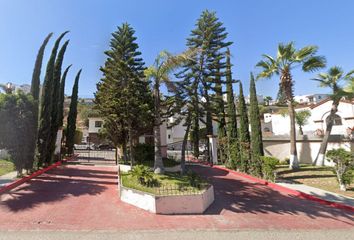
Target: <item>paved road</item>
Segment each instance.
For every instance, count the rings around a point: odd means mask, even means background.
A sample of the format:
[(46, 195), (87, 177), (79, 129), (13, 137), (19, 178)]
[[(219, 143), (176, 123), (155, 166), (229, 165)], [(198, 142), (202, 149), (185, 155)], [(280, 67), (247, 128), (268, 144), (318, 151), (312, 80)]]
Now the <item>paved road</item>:
[(177, 231), (173, 230), (168, 231), (150, 230), (148, 231), (136, 231), (132, 232), (122, 231), (23, 231), (19, 232), (9, 231), (4, 232), (0, 231), (0, 240), (64, 240), (106, 240), (110, 239), (119, 240), (167, 240), (207, 240), (215, 239), (240, 240), (287, 240), (291, 239), (302, 240), (334, 240), (348, 240), (353, 238), (354, 230), (305, 230), (290, 231), (278, 230), (243, 230), (237, 231), (233, 230), (221, 231), (210, 230), (196, 231), (186, 230), (188, 231)]
[[(340, 229), (354, 231), (354, 217), (352, 212), (335, 209), (312, 202), (284, 195), (270, 189), (265, 186), (245, 181), (234, 176), (224, 171), (207, 167), (197, 166), (192, 167), (211, 181), (215, 188), (216, 199), (214, 204), (208, 209), (204, 215), (155, 215), (121, 202), (118, 197), (116, 167), (112, 166), (94, 166), (68, 165), (60, 167), (40, 176), (28, 183), (20, 186), (7, 194), (1, 195), (0, 212), (0, 231), (13, 230), (45, 230), (48, 235), (50, 230), (71, 231), (88, 231), (107, 231), (168, 230), (188, 232), (189, 231), (203, 230), (217, 231), (232, 230), (243, 231), (254, 229), (259, 231), (270, 230), (282, 231), (287, 230), (331, 230), (336, 231)], [(96, 233), (88, 232), (96, 237)]]

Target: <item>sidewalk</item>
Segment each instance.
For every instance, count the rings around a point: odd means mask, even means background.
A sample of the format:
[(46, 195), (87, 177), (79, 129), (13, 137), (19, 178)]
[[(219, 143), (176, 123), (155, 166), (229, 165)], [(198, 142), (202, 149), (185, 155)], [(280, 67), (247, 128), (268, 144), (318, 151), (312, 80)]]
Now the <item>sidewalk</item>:
[(0, 187), (7, 185), (9, 183), (13, 182), (17, 177), (17, 172), (15, 171), (8, 173), (4, 175), (0, 176)]
[(330, 192), (324, 190), (309, 186), (303, 184), (291, 183), (280, 182), (276, 182), (276, 184), (292, 189), (311, 195), (312, 195), (321, 199), (346, 205), (354, 207), (354, 199), (349, 197)]

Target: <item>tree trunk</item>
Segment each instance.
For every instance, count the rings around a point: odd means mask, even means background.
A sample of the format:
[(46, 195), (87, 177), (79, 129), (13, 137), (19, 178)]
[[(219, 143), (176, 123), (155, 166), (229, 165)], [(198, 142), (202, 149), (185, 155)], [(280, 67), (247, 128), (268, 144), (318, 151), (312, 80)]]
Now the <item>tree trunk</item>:
[(115, 148), (115, 164), (118, 165), (118, 151), (119, 147), (117, 145)]
[(162, 159), (161, 150), (161, 142), (160, 127), (161, 123), (160, 106), (159, 82), (157, 78), (155, 82), (154, 92), (155, 112), (154, 134), (155, 151), (154, 172), (155, 173), (160, 174), (164, 172), (164, 168)]
[(132, 127), (130, 123), (128, 129), (129, 140), (130, 156), (130, 165), (132, 169), (134, 162), (134, 157), (133, 142), (133, 138)]
[(127, 163), (127, 159), (128, 161), (127, 156), (127, 144), (124, 140), (124, 144), (123, 142), (122, 147), (123, 159), (124, 163)]
[(300, 135), (304, 135), (303, 130), (301, 125), (299, 125), (299, 133)]
[(326, 123), (327, 124), (325, 133), (320, 147), (319, 152), (315, 161), (314, 164), (318, 166), (322, 166), (324, 165), (325, 155), (327, 148), (328, 142), (331, 132), (333, 126), (334, 120), (335, 115), (338, 109), (339, 101), (333, 101), (333, 102), (332, 106), (328, 120)]
[(181, 174), (184, 175), (186, 171), (185, 166), (185, 160), (186, 156), (185, 155), (186, 147), (188, 139), (188, 137), (190, 129), (190, 121), (188, 117), (186, 121), (187, 126), (183, 140), (181, 150)]
[(298, 169), (299, 167), (299, 163), (297, 155), (296, 140), (296, 131), (295, 114), (294, 107), (292, 101), (289, 101), (288, 106), (290, 121), (290, 161), (289, 168), (292, 169)]

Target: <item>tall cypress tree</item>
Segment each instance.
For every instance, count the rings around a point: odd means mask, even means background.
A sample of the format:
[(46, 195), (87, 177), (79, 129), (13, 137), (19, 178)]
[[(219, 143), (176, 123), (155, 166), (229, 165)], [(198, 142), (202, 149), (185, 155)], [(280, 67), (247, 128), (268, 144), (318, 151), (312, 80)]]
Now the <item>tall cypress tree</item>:
[(32, 76), (31, 89), (32, 90), (30, 90), (34, 100), (37, 101), (38, 101), (40, 92), (40, 77), (43, 59), (45, 48), (50, 39), (53, 34), (54, 33), (51, 33), (47, 35), (47, 36), (44, 40), (39, 50), (37, 55), (33, 72)]
[(60, 35), (56, 41), (52, 50), (51, 55), (47, 64), (45, 79), (43, 85), (41, 101), (40, 117), (37, 143), (39, 156), (38, 161), (38, 167), (41, 167), (44, 162), (51, 157), (48, 150), (51, 130), (51, 123), (52, 101), (53, 90), (54, 72), (54, 66), (58, 48), (61, 40), (68, 32), (68, 31)]
[[(53, 85), (52, 105), (51, 118), (51, 131), (48, 145), (49, 157), (47, 160), (49, 164), (53, 159), (54, 161), (54, 157), (53, 155), (55, 150), (57, 137), (57, 133), (59, 129), (59, 127), (58, 118), (59, 114), (60, 94), (60, 86), (61, 70), (65, 52), (67, 47), (69, 43), (68, 39), (63, 45), (60, 50), (57, 57), (54, 68)], [(55, 160), (60, 160), (57, 156)]]
[(238, 106), (238, 110), (240, 118), (239, 136), (240, 146), (240, 156), (239, 169), (244, 172), (248, 173), (249, 172), (250, 150), (250, 140), (249, 125), (247, 108), (244, 97), (242, 84), (243, 83), (239, 82), (239, 91)]
[(43, 59), (45, 48), (50, 39), (53, 34), (54, 33), (51, 33), (47, 35), (47, 36), (44, 40), (39, 50), (37, 55), (33, 72), (32, 76), (31, 89), (30, 91), (33, 98), (33, 103), (34, 107), (33, 112), (33, 123), (32, 123), (34, 131), (33, 140), (32, 139), (33, 145), (32, 152), (28, 158), (25, 166), (27, 170), (31, 170), (33, 167), (35, 162), (39, 161), (36, 157), (36, 145), (38, 133), (39, 110), (39, 106), (40, 84), (40, 78)]
[(59, 128), (63, 127), (64, 109), (65, 91), (65, 89), (66, 77), (69, 70), (72, 65), (69, 65), (64, 71), (64, 72), (61, 78), (60, 85), (60, 90), (58, 108), (58, 124)]
[(77, 74), (75, 78), (75, 80), (72, 91), (70, 106), (68, 118), (67, 122), (66, 141), (67, 152), (68, 154), (72, 154), (73, 153), (74, 143), (74, 138), (76, 130), (77, 109), (78, 99), (78, 88), (79, 80), (82, 69), (80, 69)]
[(251, 135), (251, 173), (257, 176), (262, 176), (262, 165), (260, 157), (264, 155), (263, 145), (262, 138), (262, 134), (260, 118), (260, 114), (259, 110), (256, 90), (255, 81), (253, 74), (251, 72), (250, 77), (250, 113)]
[(227, 144), (226, 144), (225, 140), (227, 140), (226, 137), (226, 129), (225, 110), (224, 106), (223, 93), (221, 75), (220, 69), (217, 69), (215, 80), (215, 86), (214, 88), (215, 92), (215, 96), (214, 100), (215, 102), (215, 107), (214, 111), (217, 118), (217, 126), (218, 146), (218, 150), (219, 154), (218, 155), (222, 163), (224, 163), (226, 159)]
[[(187, 40), (187, 46), (191, 48), (200, 49), (201, 51), (195, 56), (193, 60), (185, 66), (188, 72), (187, 76), (193, 78), (196, 83), (194, 91), (194, 98), (197, 99), (198, 103), (194, 103), (194, 111), (191, 130), (192, 129), (194, 144), (194, 153), (199, 153), (199, 142), (197, 136), (199, 136), (199, 120), (205, 122), (208, 136), (209, 135), (213, 134), (212, 117), (213, 109), (210, 95), (216, 74), (218, 68), (221, 72), (225, 68), (225, 64), (221, 62), (225, 55), (224, 48), (230, 45), (232, 43), (226, 41), (227, 33), (223, 24), (216, 16), (216, 13), (205, 10), (202, 13), (196, 24), (196, 28), (192, 31), (190, 36)], [(200, 106), (204, 112), (204, 115), (199, 115), (200, 109)], [(208, 146), (208, 159), (209, 157), (209, 143)], [(199, 100), (203, 98), (203, 102)]]
[(227, 134), (228, 144), (227, 142), (228, 148), (228, 165), (232, 168), (236, 167), (234, 163), (236, 161), (239, 159), (239, 146), (237, 136), (238, 138), (237, 129), (237, 122), (235, 102), (233, 88), (232, 72), (231, 69), (230, 51), (231, 50), (227, 49), (226, 58), (226, 83), (227, 105)]

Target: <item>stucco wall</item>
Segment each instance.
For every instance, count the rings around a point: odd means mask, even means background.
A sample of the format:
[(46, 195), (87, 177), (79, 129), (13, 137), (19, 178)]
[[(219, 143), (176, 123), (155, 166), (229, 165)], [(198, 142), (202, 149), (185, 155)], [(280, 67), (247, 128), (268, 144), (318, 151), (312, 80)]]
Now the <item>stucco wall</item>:
[[(313, 163), (317, 156), (321, 143), (322, 138), (311, 138), (304, 136), (305, 137), (297, 140), (297, 146), (298, 156), (300, 163)], [(276, 157), (281, 160), (289, 157), (290, 148), (290, 144), (289, 139), (285, 138), (281, 138), (277, 139), (263, 139), (264, 148), (265, 150), (265, 154)], [(328, 145), (327, 150), (336, 149), (341, 147), (349, 151), (354, 151), (354, 141), (334, 139), (333, 136)], [(327, 160), (324, 164), (331, 165)]]

